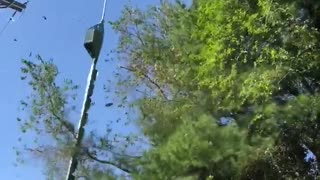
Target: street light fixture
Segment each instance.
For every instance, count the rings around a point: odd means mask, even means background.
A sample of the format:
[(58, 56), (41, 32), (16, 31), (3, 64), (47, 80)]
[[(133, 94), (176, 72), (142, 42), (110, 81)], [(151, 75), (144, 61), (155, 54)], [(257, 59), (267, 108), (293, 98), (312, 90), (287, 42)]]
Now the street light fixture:
[(98, 58), (102, 45), (104, 33), (104, 23), (102, 22), (88, 29), (86, 35), (84, 45), (86, 49), (89, 54), (93, 59)]

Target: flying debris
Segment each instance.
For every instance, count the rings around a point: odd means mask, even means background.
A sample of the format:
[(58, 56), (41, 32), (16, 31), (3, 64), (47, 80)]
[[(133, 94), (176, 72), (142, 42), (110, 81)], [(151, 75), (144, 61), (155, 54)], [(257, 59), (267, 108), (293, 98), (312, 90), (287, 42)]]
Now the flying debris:
[(113, 105), (113, 103), (108, 103), (104, 105), (107, 107), (109, 107)]

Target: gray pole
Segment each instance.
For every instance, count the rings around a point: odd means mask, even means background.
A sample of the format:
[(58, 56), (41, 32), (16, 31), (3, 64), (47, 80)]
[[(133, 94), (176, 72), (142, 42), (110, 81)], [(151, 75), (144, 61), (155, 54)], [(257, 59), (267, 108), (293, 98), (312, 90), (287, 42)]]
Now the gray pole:
[(75, 151), (69, 163), (69, 166), (67, 175), (66, 180), (75, 180), (75, 176), (73, 174), (76, 170), (78, 163), (77, 156), (78, 158), (79, 152), (79, 148), (81, 148), (81, 145), (85, 132), (84, 126), (86, 125), (88, 117), (88, 112), (90, 108), (91, 104), (91, 97), (93, 93), (95, 80), (96, 80), (97, 73), (96, 66), (98, 58), (97, 59), (93, 59), (93, 60), (90, 71), (88, 76), (88, 80), (84, 99), (84, 103), (83, 103), (81, 115), (78, 127), (78, 132), (75, 147)]
[(102, 17), (100, 23), (88, 29), (86, 36), (85, 43), (85, 47), (88, 52), (92, 58), (92, 63), (90, 71), (88, 77), (86, 90), (83, 104), (80, 118), (78, 128), (78, 133), (76, 137), (75, 150), (70, 160), (67, 175), (65, 180), (75, 180), (74, 172), (77, 170), (79, 152), (85, 133), (85, 126), (87, 122), (88, 118), (88, 112), (91, 106), (91, 97), (93, 94), (95, 81), (97, 76), (97, 71), (96, 67), (98, 60), (103, 41), (104, 31), (104, 21), (106, 6), (106, 0), (104, 2), (104, 7)]

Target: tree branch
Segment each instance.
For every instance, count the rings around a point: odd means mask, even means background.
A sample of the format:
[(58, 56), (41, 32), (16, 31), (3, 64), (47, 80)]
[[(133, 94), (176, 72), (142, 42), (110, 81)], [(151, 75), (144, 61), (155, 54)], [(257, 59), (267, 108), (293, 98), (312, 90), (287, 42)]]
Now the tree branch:
[[(39, 83), (42, 83), (43, 88), (47, 91), (47, 93), (49, 101), (49, 105), (51, 109), (51, 111), (50, 111), (55, 118), (60, 122), (62, 126), (64, 126), (71, 135), (76, 139), (76, 136), (74, 126), (70, 123), (65, 120), (64, 120), (59, 116), (57, 114), (55, 110), (54, 103), (51, 95), (48, 89), (50, 87), (46, 87), (44, 83), (41, 82)], [(51, 86), (56, 87), (54, 84)]]
[(158, 83), (156, 82), (150, 77), (146, 74), (138, 70), (128, 67), (120, 66), (121, 69), (123, 69), (127, 70), (131, 72), (135, 72), (141, 75), (145, 78), (151, 83), (155, 86), (156, 86), (159, 91), (163, 97), (167, 100), (169, 99), (166, 96), (164, 91)]
[[(62, 118), (57, 114), (55, 106), (54, 107), (53, 96), (52, 97), (53, 92), (52, 91), (60, 87), (57, 87), (54, 82), (48, 83), (43, 83), (46, 81), (42, 78), (41, 70), (35, 74), (33, 74), (31, 73), (32, 78), (37, 82), (38, 80), (38, 86), (43, 88), (45, 92), (44, 95), (45, 97), (46, 95), (48, 96), (43, 98), (49, 98), (48, 103), (48, 107), (47, 108), (54, 118), (56, 118), (65, 129), (76, 139), (75, 129), (72, 123), (71, 123), (67, 121)], [(37, 57), (43, 65), (45, 65), (45, 61), (38, 55)], [(43, 66), (45, 71), (47, 71), (46, 66)], [(57, 74), (53, 75), (56, 76), (56, 75)], [(54, 87), (55, 89), (53, 89)]]
[(29, 151), (35, 153), (33, 152), (39, 153), (43, 153), (44, 151), (39, 149), (25, 148), (25, 150)]
[(125, 157), (133, 159), (138, 159), (142, 157), (143, 156), (139, 155), (134, 156), (136, 155), (131, 155), (122, 153), (118, 153), (110, 149), (107, 150), (103, 148), (96, 147), (94, 148), (100, 151), (107, 151), (111, 153), (116, 156), (121, 157)]
[(107, 160), (103, 160), (99, 159), (94, 155), (91, 154), (87, 148), (86, 152), (87, 156), (91, 159), (96, 161), (100, 163), (107, 164), (115, 167), (125, 172), (130, 174), (132, 171), (128, 169), (123, 167), (119, 164), (117, 164), (113, 162)]
[[(67, 132), (68, 130), (70, 134), (76, 139), (76, 136), (74, 128), (72, 124), (64, 120), (57, 115), (53, 109), (52, 114), (61, 124), (63, 126), (67, 129)], [(50, 105), (52, 102), (52, 99), (50, 99), (50, 103), (51, 101)]]

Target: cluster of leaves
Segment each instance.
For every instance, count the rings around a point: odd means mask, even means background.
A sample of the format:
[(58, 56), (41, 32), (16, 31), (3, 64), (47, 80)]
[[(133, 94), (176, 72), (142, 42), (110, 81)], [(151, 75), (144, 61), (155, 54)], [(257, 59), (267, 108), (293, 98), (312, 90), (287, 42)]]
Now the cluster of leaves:
[[(134, 82), (127, 80), (130, 85), (137, 84), (151, 90), (136, 103), (141, 113), (138, 124), (153, 146), (141, 161), (143, 169), (137, 173), (137, 178), (170, 179), (191, 175), (203, 179), (211, 177), (215, 179), (228, 179), (293, 178), (314, 176), (312, 163), (304, 160), (308, 148), (317, 156), (318, 134), (319, 109), (318, 105), (319, 77), (319, 34), (314, 17), (303, 1), (281, 1), (259, 0), (254, 1), (238, 0), (199, 0), (193, 2), (192, 7), (187, 8), (180, 2), (173, 3), (165, 2), (159, 7), (153, 7), (144, 12), (133, 8), (126, 8), (121, 19), (113, 24), (114, 29), (120, 34), (119, 58), (125, 61), (128, 70), (135, 74)], [(223, 124), (221, 119), (232, 119), (231, 123)]]
[[(188, 8), (181, 2), (161, 1), (160, 6), (151, 7), (145, 11), (129, 7), (125, 8), (120, 19), (110, 24), (120, 36), (117, 52), (122, 64), (118, 73), (131, 73), (130, 78), (119, 78), (119, 92), (134, 89), (142, 95), (131, 104), (140, 111), (136, 124), (143, 132), (142, 136), (148, 138), (151, 147), (143, 156), (127, 162), (128, 157), (122, 154), (113, 162), (100, 160), (96, 157), (107, 156), (105, 152), (114, 150), (105, 146), (109, 144), (109, 139), (93, 137), (84, 150), (95, 148), (94, 153), (84, 155), (95, 162), (110, 165), (126, 172), (136, 179), (290, 179), (317, 178), (319, 171), (316, 158), (306, 159), (307, 152), (312, 152), (316, 157), (320, 156), (319, 144), (320, 106), (320, 75), (319, 68), (320, 48), (319, 44), (320, 36), (316, 14), (318, 5), (317, 1), (253, 0), (194, 0), (192, 6)], [(64, 122), (65, 113), (62, 109), (67, 103), (64, 91), (53, 84), (58, 70), (51, 64), (47, 67), (45, 61), (38, 67), (25, 60), (27, 68), (22, 70), (33, 77), (31, 86), (36, 89), (36, 98), (32, 106), (35, 110), (31, 112), (30, 122), (50, 118), (44, 127), (55, 137), (68, 134), (64, 131), (70, 129)], [(98, 165), (82, 171), (88, 171), (87, 176), (103, 177)], [(45, 77), (45, 86), (38, 77)], [(53, 95), (57, 102), (50, 102)], [(109, 173), (105, 173), (106, 179), (110, 178)]]
[[(49, 179), (61, 179), (65, 178), (69, 161), (74, 153), (79, 154), (78, 158), (78, 170), (75, 177), (93, 177), (102, 178), (102, 172), (111, 172), (115, 166), (125, 172), (130, 172), (130, 168), (127, 167), (131, 160), (137, 157), (125, 156), (124, 152), (126, 148), (121, 148), (117, 145), (123, 143), (126, 147), (135, 140), (134, 137), (128, 138), (112, 133), (112, 129), (109, 128), (110, 124), (106, 124), (106, 133), (102, 136), (93, 132), (87, 134), (80, 147), (76, 148), (75, 144), (77, 136), (77, 131), (72, 116), (75, 112), (79, 112), (77, 109), (76, 102), (78, 85), (74, 85), (72, 81), (67, 79), (61, 81), (58, 77), (59, 72), (57, 66), (51, 61), (43, 60), (40, 56), (36, 56), (36, 61), (22, 60), (23, 65), (21, 69), (22, 73), (21, 79), (28, 82), (31, 91), (29, 96), (25, 100), (21, 101), (21, 107), (26, 113), (17, 119), (21, 126), (21, 130), (24, 134), (30, 132), (29, 136), (36, 138), (33, 143), (19, 139), (23, 143), (23, 149), (18, 149), (17, 153), (20, 163), (25, 157), (26, 152), (43, 160), (46, 166), (45, 172)], [(110, 173), (104, 177), (115, 177)], [(108, 165), (101, 168), (99, 164)], [(113, 106), (110, 103), (105, 106)]]

